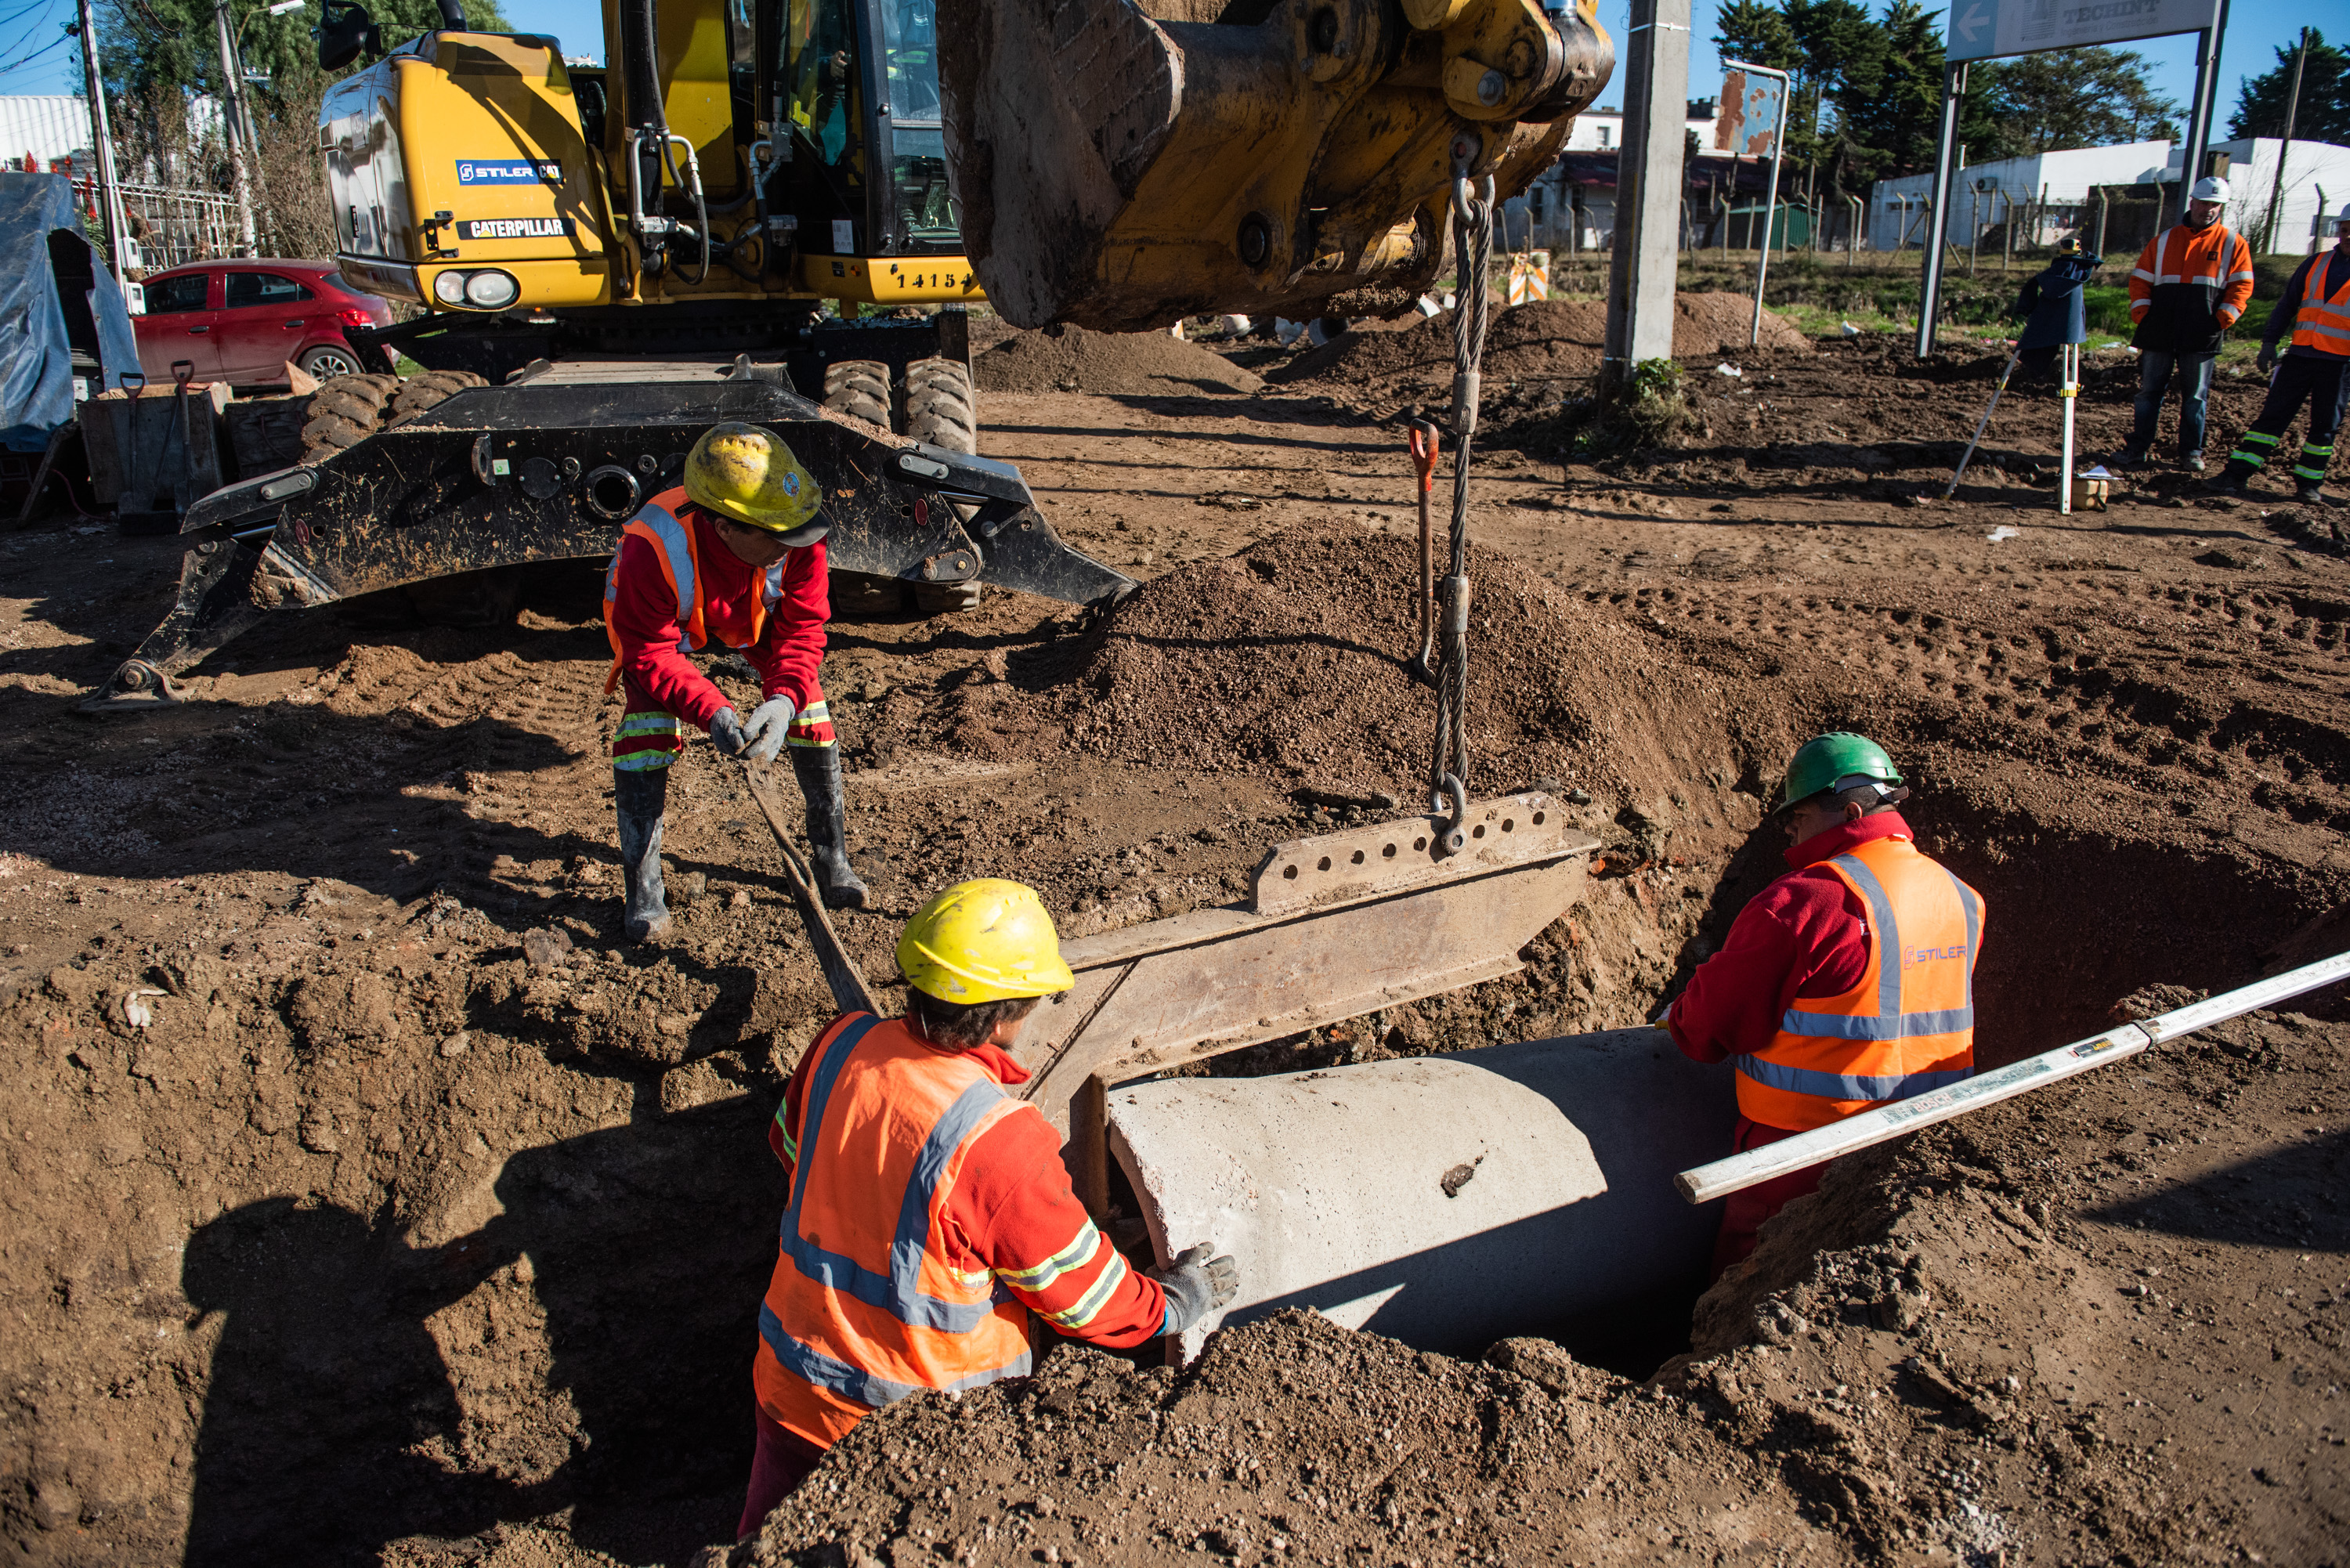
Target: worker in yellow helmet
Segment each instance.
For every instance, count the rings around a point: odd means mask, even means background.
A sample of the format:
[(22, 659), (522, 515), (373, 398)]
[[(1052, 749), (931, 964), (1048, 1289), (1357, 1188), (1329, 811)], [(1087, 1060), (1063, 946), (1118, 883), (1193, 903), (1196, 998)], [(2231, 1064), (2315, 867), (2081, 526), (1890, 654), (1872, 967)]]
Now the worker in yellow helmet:
[[(626, 526), (607, 577), (604, 613), (615, 662), (606, 688), (627, 693), (612, 752), (620, 846), (627, 878), (625, 924), (631, 940), (657, 935), (669, 925), (660, 855), (669, 769), (683, 748), (685, 725), (707, 732), (722, 755), (767, 763), (787, 750), (806, 801), (811, 859), (828, 907), (862, 908), (868, 892), (847, 857), (844, 801), (836, 735), (818, 679), (829, 612), (823, 492), (781, 439), (760, 426), (730, 421), (706, 431), (687, 457), (682, 485), (656, 493)], [(714, 644), (736, 649), (757, 673), (763, 699), (746, 721), (689, 655)]]
[(750, 1535), (824, 1452), (875, 1407), (924, 1390), (965, 1390), (1030, 1372), (1032, 1313), (1062, 1334), (1116, 1348), (1184, 1331), (1237, 1292), (1236, 1265), (1201, 1241), (1162, 1268), (1138, 1273), (1085, 1213), (1060, 1156), (1061, 1136), (1015, 1088), (1030, 1076), (1009, 1052), (1037, 1000), (1073, 986), (1051, 919), (1033, 889), (990, 877), (951, 886), (920, 909), (901, 932), (895, 957), (910, 990), (903, 1018), (846, 1014), (822, 1033), (794, 1071), (767, 1137), (790, 1176), (776, 1264), (763, 1304), (754, 1375), (759, 1440), (739, 1536)]

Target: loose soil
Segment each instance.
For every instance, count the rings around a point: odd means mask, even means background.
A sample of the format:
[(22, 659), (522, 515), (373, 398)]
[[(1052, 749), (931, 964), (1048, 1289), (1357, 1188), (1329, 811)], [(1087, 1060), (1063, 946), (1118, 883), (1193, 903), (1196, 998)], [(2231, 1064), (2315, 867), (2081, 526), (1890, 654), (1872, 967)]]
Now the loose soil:
[[(1682, 1356), (1520, 1341), (1459, 1363), (1299, 1317), (1231, 1331), (1183, 1373), (1065, 1346), (1030, 1383), (895, 1407), (860, 1428), (754, 1542), (728, 1546), (750, 1451), (747, 1366), (782, 1189), (760, 1129), (829, 1004), (740, 783), (698, 744), (676, 770), (668, 846), (679, 926), (650, 948), (619, 941), (595, 572), (546, 575), (513, 628), (387, 628), (341, 608), (277, 618), (201, 667), (188, 706), (124, 722), (74, 709), (161, 614), (178, 566), (169, 546), (51, 519), (0, 541), (0, 702), (26, 784), (0, 842), (0, 1045), (9, 1074), (7, 1228), (0, 1236), (0, 1540), (25, 1563), (883, 1562), (1410, 1560), (2336, 1561), (2344, 1536), (2345, 1029), (2341, 999), (2319, 995), (1848, 1161), (1770, 1231), (1752, 1267), (1697, 1304)], [(2348, 570), (2318, 511), (2212, 504), (2167, 472), (2126, 481), (2111, 512), (2057, 517), (2045, 480), (2057, 400), (2012, 388), (1955, 501), (1936, 500), (1999, 369), (1987, 351), (1917, 364), (1865, 339), (1690, 364), (1702, 433), (1688, 447), (1595, 467), (1574, 458), (1559, 379), (1488, 380), (1495, 436), (1472, 477), (1472, 791), (1554, 788), (1605, 843), (1587, 891), (1507, 979), (1218, 1060), (1212, 1072), (1271, 1072), (1638, 1023), (1781, 865), (1762, 805), (1792, 743), (1831, 724), (1877, 732), (1909, 769), (1922, 842), (1987, 894), (1980, 1051), (1998, 1063), (2350, 944)], [(1000, 594), (944, 620), (836, 624), (825, 676), (848, 761), (854, 853), (879, 903), (841, 923), (878, 982), (899, 919), (947, 879), (1009, 870), (1038, 885), (1066, 931), (1098, 930), (1232, 898), (1271, 843), (1389, 814), (1421, 784), (1430, 699), (1415, 680), (1417, 530), (1400, 434), (1322, 383), (1251, 395), (990, 394), (985, 450), (1017, 462), (1066, 536), (1149, 582), (1107, 618)], [(2080, 411), (2086, 451), (2109, 451), (2127, 424), (2127, 363), (2105, 356)], [(2221, 379), (2212, 450), (2240, 431), (2258, 389)]]
[[(1399, 331), (1352, 331), (1280, 364), (1267, 379), (1285, 388), (1329, 393), (1349, 402), (1448, 393), (1453, 372), (1453, 316), (1449, 311)], [(1603, 300), (1540, 301), (1495, 311), (1490, 320), (1481, 373), (1489, 384), (1513, 380), (1586, 378), (1596, 374), (1605, 335), (1606, 306)], [(1752, 317), (1752, 295), (1684, 292), (1676, 296), (1672, 354), (1684, 359), (1747, 352)], [(1781, 317), (1764, 312), (1758, 346), (1772, 349), (1807, 349), (1810, 344)]]
[(977, 354), (972, 368), (980, 390), (991, 392), (1083, 392), (1099, 395), (1165, 395), (1254, 392), (1262, 379), (1207, 348), (1163, 333), (1107, 334), (1068, 325), (1018, 334)]

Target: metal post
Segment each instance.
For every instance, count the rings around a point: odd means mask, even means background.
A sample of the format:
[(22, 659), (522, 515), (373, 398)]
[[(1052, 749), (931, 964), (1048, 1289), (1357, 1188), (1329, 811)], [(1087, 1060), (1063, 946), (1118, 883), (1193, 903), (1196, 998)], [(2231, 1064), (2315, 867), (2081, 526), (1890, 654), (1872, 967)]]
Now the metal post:
[(1933, 187), (1929, 207), (1928, 237), (1921, 285), (1921, 313), (1916, 346), (1917, 358), (1929, 358), (1935, 347), (1942, 275), (1942, 250), (1947, 232), (1947, 219), (1960, 101), (1966, 90), (1968, 67), (1965, 62), (1947, 64)]
[(91, 0), (78, 0), (78, 21), (94, 146), (102, 218), (108, 235), (110, 267), (119, 286), (127, 288), (125, 253), (130, 234), (111, 144), (109, 119), (99, 65)]
[(2108, 187), (2101, 186), (2097, 188), (2098, 204), (2097, 235), (2095, 254), (2101, 257), (2105, 254), (2106, 249), (2110, 192)]
[(2002, 269), (2003, 275), (2011, 270), (2014, 234), (2016, 204), (2012, 195), (2002, 189), (1999, 193), (2002, 206)]
[(1784, 140), (1788, 101), (1792, 95), (1792, 83), (1789, 73), (1742, 61), (1724, 59), (1724, 68), (1774, 78), (1782, 82), (1778, 119), (1773, 141), (1771, 167), (1766, 189), (1762, 232), (1758, 251), (1758, 268), (1750, 334), (1750, 348), (1759, 345), (1759, 327), (1762, 314)]
[(1628, 380), (1631, 368), (1640, 360), (1670, 358), (1679, 257), (1674, 223), (1681, 196), (1691, 0), (1633, 0), (1627, 34), (1624, 144), (1621, 150), (1607, 318), (1601, 371), (1603, 392), (1612, 394)]
[(2311, 30), (2304, 26), (2296, 52), (2286, 115), (2272, 183), (2272, 196), (2263, 233), (2262, 250), (2274, 254), (2277, 226), (2282, 216), (2282, 192), (2284, 186), (2285, 166), (2297, 119), (2297, 108)]
[(2188, 140), (2182, 158), (2178, 206), (2171, 222), (2185, 223), (2187, 203), (2208, 149), (2217, 87), (2217, 67), (2228, 15), (2227, 0), (2222, 0), (2216, 26), (2197, 34), (2196, 77), (2189, 109)]
[(248, 125), (242, 111), (243, 84), (237, 64), (227, 0), (215, 0), (214, 14), (217, 50), (224, 85), (221, 107), (240, 216), (242, 255), (257, 254), (257, 238), (247, 161), (251, 149)]

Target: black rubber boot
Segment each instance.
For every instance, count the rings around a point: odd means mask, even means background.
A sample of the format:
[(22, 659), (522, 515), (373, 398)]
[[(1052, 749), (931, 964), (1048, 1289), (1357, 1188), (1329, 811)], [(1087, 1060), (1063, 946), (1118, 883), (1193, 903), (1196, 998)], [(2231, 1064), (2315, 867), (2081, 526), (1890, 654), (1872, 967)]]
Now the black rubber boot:
[(2258, 466), (2231, 458), (2220, 473), (2205, 481), (2205, 487), (2211, 492), (2241, 497), (2249, 494), (2245, 483), (2258, 470)]
[(660, 855), (669, 771), (667, 767), (641, 770), (615, 769), (615, 795), (626, 891), (624, 915), (628, 940), (638, 942), (662, 934), (670, 928)]
[(846, 853), (845, 805), (837, 746), (785, 745), (807, 806), (807, 833), (812, 862), (825, 905), (832, 909), (861, 909), (867, 906), (870, 891), (854, 870)]
[(2295, 498), (2298, 503), (2312, 505), (2329, 504), (2323, 492), (2322, 482), (2297, 479)]

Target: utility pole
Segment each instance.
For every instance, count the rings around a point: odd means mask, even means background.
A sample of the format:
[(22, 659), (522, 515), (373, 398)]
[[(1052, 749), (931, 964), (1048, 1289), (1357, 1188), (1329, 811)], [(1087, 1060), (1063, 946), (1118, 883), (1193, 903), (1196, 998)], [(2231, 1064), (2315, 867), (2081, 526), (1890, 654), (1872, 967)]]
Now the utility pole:
[(1966, 61), (1947, 62), (1935, 175), (1929, 206), (1916, 353), (1918, 359), (1929, 357), (1935, 347), (1951, 182), (1954, 176), (1953, 153), (1962, 164), (1964, 155), (1956, 139), (1960, 108), (1967, 88), (1968, 68)]
[(106, 228), (111, 270), (119, 286), (124, 289), (127, 300), (130, 282), (126, 275), (129, 231), (111, 143), (109, 119), (100, 76), (91, 0), (78, 0), (80, 44), (95, 153), (101, 214)]
[(256, 255), (258, 247), (248, 161), (254, 151), (250, 122), (244, 111), (243, 80), (230, 18), (229, 0), (214, 0), (216, 42), (224, 85), (221, 109), (240, 216), (242, 255)]
[(1679, 257), (1675, 223), (1682, 194), (1691, 0), (1632, 0), (1626, 57), (1624, 141), (1619, 156), (1615, 244), (1610, 257), (1610, 289), (1601, 371), (1602, 393), (1613, 395), (1628, 384), (1633, 366), (1640, 360), (1671, 358)]
[(2294, 62), (2282, 134), (2273, 177), (2271, 201), (2263, 234), (2262, 250), (2274, 254), (2277, 226), (2282, 216), (2282, 194), (2284, 184), (2285, 166), (2296, 125), (2298, 99), (2302, 86), (2304, 65), (2312, 30), (2305, 26), (2302, 30)]

